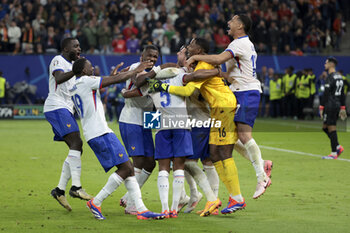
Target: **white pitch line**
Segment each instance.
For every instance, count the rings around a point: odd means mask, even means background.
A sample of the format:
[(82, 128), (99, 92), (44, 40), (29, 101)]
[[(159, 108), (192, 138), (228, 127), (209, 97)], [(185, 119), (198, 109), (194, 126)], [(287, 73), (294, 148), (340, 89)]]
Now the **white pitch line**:
[[(259, 145), (260, 148), (272, 150), (277, 151), (285, 152), (290, 153), (303, 155), (315, 157), (322, 158), (323, 156), (321, 155), (309, 153), (298, 151), (291, 150), (278, 148), (267, 146)], [(350, 162), (350, 159), (339, 158), (336, 160), (347, 161), (345, 162)]]

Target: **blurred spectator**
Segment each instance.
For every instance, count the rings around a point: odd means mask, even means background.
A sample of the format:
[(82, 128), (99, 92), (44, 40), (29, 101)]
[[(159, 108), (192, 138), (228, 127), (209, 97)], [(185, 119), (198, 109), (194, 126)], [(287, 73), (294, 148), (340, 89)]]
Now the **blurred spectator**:
[(35, 51), (33, 51), (34, 45), (34, 31), (32, 27), (29, 22), (26, 22), (25, 26), (22, 31), (22, 52), (25, 54), (31, 54)]
[(21, 34), (22, 36), (21, 30), (17, 25), (15, 21), (12, 21), (10, 26), (8, 29), (9, 47), (9, 51), (15, 53), (13, 54), (17, 54), (19, 52), (20, 48), (20, 42)]
[(0, 51), (7, 52), (9, 49), (9, 43), (8, 30), (4, 22), (0, 21)]
[(126, 46), (128, 54), (129, 53), (139, 53), (140, 51), (140, 43), (139, 39), (137, 39), (135, 34), (133, 34), (132, 33), (131, 38), (129, 38), (126, 42)]
[(47, 35), (45, 43), (45, 49), (47, 53), (57, 53), (58, 51), (58, 45), (60, 42), (55, 32), (53, 27), (51, 25), (48, 29)]
[(128, 40), (131, 36), (133, 34), (137, 36), (138, 34), (138, 29), (135, 27), (134, 22), (131, 18), (128, 22), (128, 23), (125, 27), (122, 32), (125, 40)]
[[(217, 47), (222, 47), (222, 38), (218, 38), (219, 29), (223, 29), (226, 38), (227, 22), (236, 14), (248, 14), (252, 19), (252, 40), (258, 53), (286, 54), (291, 53), (297, 55), (320, 52), (331, 53), (334, 49), (339, 50), (345, 29), (345, 23), (349, 18), (349, 4), (344, 0), (331, 0), (317, 1), (297, 0), (293, 1), (279, 0), (238, 0), (234, 1), (224, 0), (209, 1), (205, 0), (190, 1), (186, 0), (155, 0), (145, 1), (137, 0), (115, 1), (100, 1), (84, 0), (72, 1), (64, 0), (60, 1), (54, 0), (10, 1), (2, 0), (0, 12), (0, 52), (15, 51), (14, 42), (9, 47), (6, 43), (10, 41), (9, 30), (13, 20), (22, 32), (27, 30), (25, 24), (29, 23), (34, 31), (34, 52), (39, 53), (45, 52), (46, 42), (45, 34), (42, 29), (54, 28), (55, 38), (60, 39), (69, 36), (78, 37), (84, 40), (81, 44), (83, 52), (94, 53), (108, 53), (112, 39), (121, 31), (126, 42), (134, 33), (140, 41), (141, 46), (153, 41), (151, 34), (155, 30), (159, 30), (155, 24), (160, 21), (170, 44), (170, 49), (172, 53), (176, 52), (174, 44), (187, 42), (195, 36), (203, 37), (209, 32), (212, 36), (217, 33), (214, 42)], [(157, 43), (163, 45), (164, 38), (156, 36)], [(58, 42), (55, 47), (50, 49), (60, 50)], [(146, 35), (140, 31), (146, 26)], [(21, 34), (19, 38), (21, 44), (22, 36)], [(312, 32), (315, 27), (316, 33)], [(16, 53), (20, 51), (18, 47)]]
[(230, 43), (231, 42), (229, 37), (228, 36), (224, 34), (224, 32), (223, 28), (219, 28), (218, 33), (215, 33), (214, 35), (214, 39), (216, 44), (217, 50), (217, 51), (215, 52), (220, 53), (225, 50)]
[(141, 2), (143, 1), (137, 0), (134, 7), (131, 8), (130, 12), (135, 15), (135, 22), (139, 28), (142, 25), (144, 18), (149, 12), (149, 11), (146, 7), (144, 3)]
[(122, 34), (118, 34), (114, 40), (112, 42), (113, 52), (116, 53), (122, 53), (122, 54), (127, 52), (126, 47), (126, 42), (123, 38), (123, 35)]
[(162, 44), (163, 39), (165, 32), (164, 27), (163, 29), (162, 24), (159, 20), (156, 24), (156, 28), (152, 31), (152, 35), (153, 43), (156, 45), (161, 46)]
[(171, 8), (169, 15), (168, 13), (168, 18), (170, 18), (172, 24), (174, 25), (175, 22), (178, 17), (179, 17), (177, 13), (176, 12), (175, 8)]
[(110, 53), (110, 47), (112, 35), (111, 29), (108, 25), (108, 21), (106, 20), (107, 19), (103, 20), (101, 24), (98, 28), (97, 32), (99, 45), (100, 45), (100, 52), (104, 54), (106, 54)]
[(97, 29), (95, 21), (91, 20), (90, 20), (88, 24), (85, 27), (84, 26), (82, 30), (87, 39), (88, 43), (89, 49), (87, 52), (92, 54), (96, 53), (97, 43)]
[(282, 80), (283, 79), (279, 78), (278, 74), (274, 74), (273, 77), (274, 78), (270, 80), (270, 115), (273, 119), (274, 118), (281, 116), (281, 109), (282, 89)]

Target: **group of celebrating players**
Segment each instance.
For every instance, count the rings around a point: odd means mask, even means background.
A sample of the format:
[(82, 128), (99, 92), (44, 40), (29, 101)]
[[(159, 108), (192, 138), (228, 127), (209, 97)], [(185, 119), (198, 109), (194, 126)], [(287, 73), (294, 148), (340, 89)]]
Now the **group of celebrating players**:
[[(207, 55), (209, 44), (204, 38), (194, 38), (189, 45), (183, 46), (178, 53), (177, 64), (167, 63), (160, 66), (154, 66), (159, 56), (157, 47), (149, 45), (144, 48), (139, 62), (118, 72), (119, 64), (110, 76), (100, 77), (93, 75), (93, 67), (87, 59), (80, 57), (79, 41), (73, 38), (67, 38), (62, 41), (62, 54), (54, 57), (50, 65), (49, 94), (44, 106), (45, 117), (51, 125), (55, 135), (54, 140), (65, 141), (69, 148), (68, 155), (64, 162), (59, 183), (50, 193), (65, 209), (72, 210), (65, 196), (65, 190), (68, 182), (72, 177), (72, 186), (69, 192), (71, 196), (88, 201), (87, 206), (95, 218), (101, 220), (105, 219), (101, 211), (102, 202), (124, 182), (128, 192), (120, 199), (120, 205), (125, 207), (125, 213), (136, 215), (138, 219), (153, 219), (176, 218), (180, 210), (186, 205), (185, 212), (189, 213), (195, 208), (203, 195), (196, 189), (198, 184), (207, 200), (204, 210), (200, 211), (200, 217), (219, 213), (219, 208), (222, 204), (218, 196), (219, 180), (223, 182), (229, 194), (228, 205), (221, 210), (221, 214), (230, 214), (247, 206), (241, 193), (237, 169), (232, 154), (234, 149), (251, 162), (256, 172), (257, 184), (253, 199), (260, 197), (271, 184), (272, 161), (262, 159), (260, 150), (252, 136), (252, 131), (258, 112), (261, 90), (260, 83), (256, 77), (256, 66), (257, 54), (247, 34), (251, 26), (251, 20), (245, 15), (235, 15), (228, 23), (228, 32), (234, 39), (223, 53), (216, 55)], [(78, 126), (73, 115), (75, 109), (80, 116), (84, 137), (106, 172), (116, 166), (117, 170), (111, 174), (105, 185), (94, 198), (86, 193), (80, 182), (82, 145)], [(125, 82), (127, 88), (122, 92), (125, 99), (125, 105), (121, 113), (119, 127), (124, 146), (107, 124), (99, 89), (116, 83)], [(153, 104), (162, 117), (168, 117), (175, 121), (191, 119), (202, 121), (213, 119), (221, 122), (220, 127), (182, 127), (176, 126), (158, 129), (153, 144), (152, 131), (143, 127), (143, 112), (153, 110)], [(151, 174), (156, 164), (157, 159), (159, 170), (157, 183), (162, 207), (162, 213), (155, 213), (148, 210), (142, 200), (140, 189)], [(171, 209), (168, 202), (169, 176), (172, 162), (173, 173), (173, 190)], [(157, 78), (168, 66), (176, 73), (161, 80)], [(190, 198), (184, 190), (184, 182), (185, 178), (190, 186)], [(227, 72), (223, 72), (219, 66), (226, 62)], [(203, 164), (204, 171), (197, 165), (200, 158)], [(129, 156), (133, 157), (133, 163), (129, 160)]]

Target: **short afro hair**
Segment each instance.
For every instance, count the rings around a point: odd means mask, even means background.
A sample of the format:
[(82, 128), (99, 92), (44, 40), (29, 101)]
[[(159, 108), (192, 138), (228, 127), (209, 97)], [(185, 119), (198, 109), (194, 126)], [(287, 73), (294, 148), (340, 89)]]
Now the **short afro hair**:
[(72, 70), (74, 74), (74, 75), (78, 75), (82, 74), (83, 70), (85, 66), (85, 64), (87, 61), (87, 59), (85, 58), (80, 58), (76, 60), (73, 64)]

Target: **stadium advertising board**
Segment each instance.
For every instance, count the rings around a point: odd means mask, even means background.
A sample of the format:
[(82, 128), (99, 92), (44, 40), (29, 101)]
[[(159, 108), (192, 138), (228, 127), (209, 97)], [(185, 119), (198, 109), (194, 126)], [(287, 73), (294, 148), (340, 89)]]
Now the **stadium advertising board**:
[(3, 105), (5, 106), (0, 106), (0, 119), (12, 119), (13, 117), (13, 106), (9, 106)]
[(44, 119), (45, 117), (43, 111), (43, 106), (41, 105), (14, 105), (13, 110), (13, 119)]
[(41, 105), (15, 105), (11, 106), (0, 106), (0, 119), (44, 119), (45, 117), (43, 111), (43, 106)]

